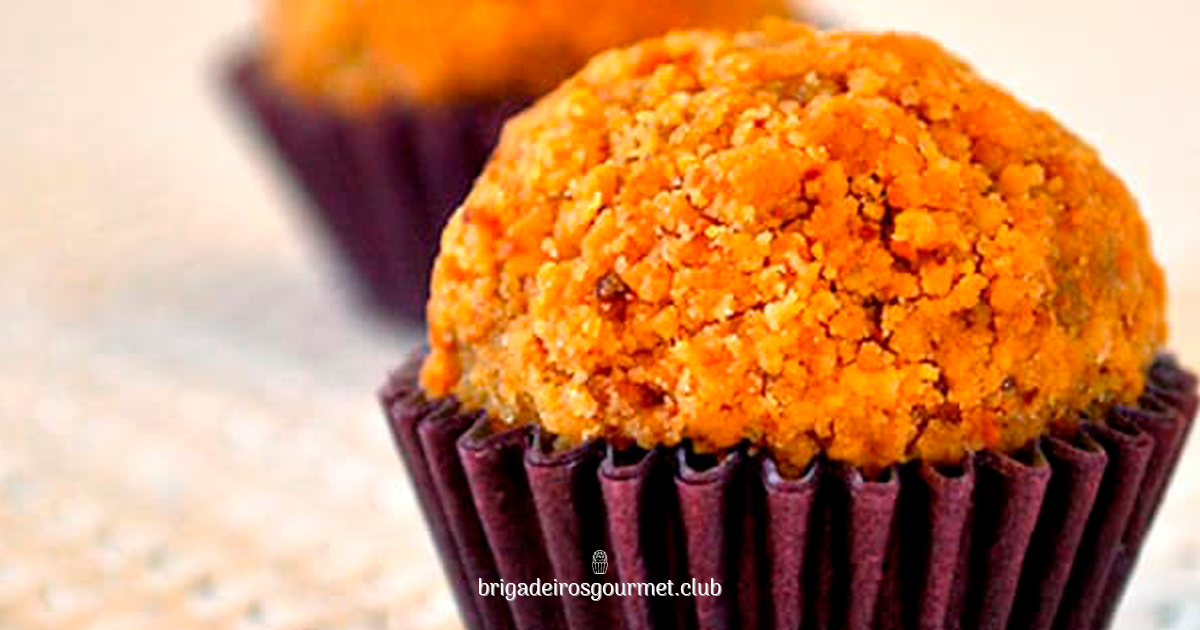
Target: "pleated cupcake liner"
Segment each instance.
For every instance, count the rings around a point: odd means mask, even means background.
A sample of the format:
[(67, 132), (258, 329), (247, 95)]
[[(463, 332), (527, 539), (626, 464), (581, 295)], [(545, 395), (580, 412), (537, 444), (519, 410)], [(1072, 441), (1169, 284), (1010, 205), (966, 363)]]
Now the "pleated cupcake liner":
[[(1165, 357), (1154, 363), (1146, 390), (1136, 406), (1115, 408), (1103, 421), (1086, 421), (1073, 438), (1045, 437), (1014, 455), (984, 451), (951, 468), (914, 462), (868, 477), (853, 467), (818, 459), (798, 477), (785, 477), (768, 454), (740, 447), (718, 456), (697, 454), (687, 447), (620, 450), (598, 441), (555, 452), (552, 438), (534, 426), (499, 430), (481, 414), (461, 412), (453, 400), (426, 400), (416, 383), (417, 357), (391, 377), (380, 394), (398, 449), (408, 469), (466, 625), (473, 630), (557, 628), (848, 630), (1094, 630), (1108, 627), (1178, 458), (1197, 408), (1196, 378)], [(505, 597), (480, 595), (479, 583), (592, 583), (715, 581), (723, 586), (719, 596), (692, 597)], [(597, 576), (590, 563), (596, 550), (606, 552), (611, 569)]]
[(362, 116), (351, 116), (293, 96), (276, 85), (254, 55), (243, 55), (230, 62), (225, 80), (228, 92), (300, 190), (317, 221), (363, 290), (368, 302), (388, 316), (413, 321), (423, 320), (432, 263), (437, 251), (442, 226), (467, 193), (489, 157), (505, 120), (529, 102), (520, 98), (437, 107), (391, 105)]

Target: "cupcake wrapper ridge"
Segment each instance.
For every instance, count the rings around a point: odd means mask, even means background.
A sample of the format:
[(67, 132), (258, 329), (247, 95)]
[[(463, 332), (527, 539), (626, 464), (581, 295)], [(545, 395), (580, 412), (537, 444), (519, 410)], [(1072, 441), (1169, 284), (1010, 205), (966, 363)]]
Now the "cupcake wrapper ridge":
[[(917, 462), (891, 468), (871, 478), (846, 465), (818, 459), (799, 478), (784, 477), (770, 456), (740, 447), (718, 456), (696, 454), (686, 446), (622, 451), (597, 441), (555, 452), (552, 438), (533, 426), (495, 432), (481, 414), (461, 413), (452, 401), (427, 402), (416, 385), (414, 361), (394, 375), (380, 395), (400, 452), (406, 463), (467, 626), (473, 630), (549, 628), (714, 629), (733, 628), (887, 630), (1091, 630), (1107, 628), (1177, 461), (1197, 407), (1196, 379), (1165, 357), (1154, 364), (1146, 391), (1136, 406), (1115, 408), (1103, 423), (1086, 423), (1071, 440), (1047, 436), (1017, 454), (980, 453), (951, 468)], [(716, 597), (518, 597), (480, 596), (477, 583), (507, 582), (673, 582), (717, 580), (723, 591)], [(598, 575), (590, 564), (596, 550), (607, 551), (610, 568)]]
[(364, 289), (367, 299), (386, 315), (416, 321), (423, 320), (431, 268), (444, 222), (466, 195), (489, 156), (506, 119), (527, 105), (527, 99), (510, 99), (433, 108), (391, 105), (362, 116), (349, 116), (295, 97), (275, 85), (255, 56), (243, 55), (230, 64), (225, 81), (228, 92), (298, 186), (317, 220)]

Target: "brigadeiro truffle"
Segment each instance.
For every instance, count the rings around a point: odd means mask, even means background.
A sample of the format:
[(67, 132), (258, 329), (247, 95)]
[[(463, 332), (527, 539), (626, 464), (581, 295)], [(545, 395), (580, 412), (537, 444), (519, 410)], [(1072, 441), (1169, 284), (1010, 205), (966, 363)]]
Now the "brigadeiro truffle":
[[(1094, 629), (1107, 627), (1197, 409), (1196, 380), (1164, 353), (1164, 281), (1134, 199), (1093, 150), (1045, 114), (1027, 108), (929, 40), (912, 35), (827, 32), (770, 20), (756, 32), (681, 32), (604, 54), (506, 127), (496, 153), (444, 231), (428, 308), (429, 348), (390, 380), (382, 398), (468, 624), (471, 628), (949, 628)], [(719, 596), (488, 597), (478, 585), (499, 581), (571, 583), (718, 582)], [(599, 576), (589, 568), (596, 549), (605, 551), (613, 568)]]
[(377, 305), (386, 313), (416, 320), (422, 316), (438, 234), (447, 216), (463, 197), (488, 156), (504, 119), (578, 69), (594, 53), (677, 27), (744, 27), (762, 15), (784, 13), (784, 0), (505, 0), (267, 0), (261, 42), (234, 63), (229, 81), (236, 98), (279, 155)]

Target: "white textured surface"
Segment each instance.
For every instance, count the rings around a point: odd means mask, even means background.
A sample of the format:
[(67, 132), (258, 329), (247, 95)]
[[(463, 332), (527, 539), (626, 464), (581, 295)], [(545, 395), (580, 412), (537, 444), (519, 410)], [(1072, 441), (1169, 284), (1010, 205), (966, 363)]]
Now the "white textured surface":
[[(293, 204), (249, 142), (225, 116), (212, 86), (212, 66), (247, 26), (253, 5), (243, 0), (176, 3), (60, 1), (5, 5), (0, 27), (0, 395), (0, 628), (454, 628), (454, 613), (371, 398), (386, 369), (414, 342), (417, 333), (387, 330), (354, 312)], [(1200, 155), (1200, 53), (1191, 31), (1200, 11), (1186, 0), (1088, 1), (826, 0), (822, 5), (851, 24), (929, 30), (1030, 101), (1053, 110), (1099, 146), (1142, 198), (1173, 283), (1174, 345), (1192, 366), (1200, 355), (1199, 217), (1193, 202), (1194, 156)], [(1121, 629), (1200, 629), (1200, 459), (1199, 450), (1185, 460), (1119, 621)]]

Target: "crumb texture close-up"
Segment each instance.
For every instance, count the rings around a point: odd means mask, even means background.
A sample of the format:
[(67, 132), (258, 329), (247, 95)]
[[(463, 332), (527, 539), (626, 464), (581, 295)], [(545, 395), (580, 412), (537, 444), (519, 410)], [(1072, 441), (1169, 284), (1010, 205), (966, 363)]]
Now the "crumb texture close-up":
[(539, 422), (568, 444), (596, 437), (646, 447), (689, 440), (705, 451), (749, 441), (800, 467), (816, 455), (875, 468), (914, 459), (948, 463), (983, 449), (1014, 450), (1041, 434), (1070, 431), (1084, 414), (1138, 398), (1146, 370), (1165, 339), (1164, 284), (1135, 200), (1094, 151), (1048, 115), (1024, 106), (928, 39), (910, 35), (825, 32), (774, 20), (746, 33), (681, 32), (603, 55), (508, 126), (492, 161), (445, 231), (428, 313), (432, 349), (421, 379), (430, 396), (452, 395), (509, 423)]

